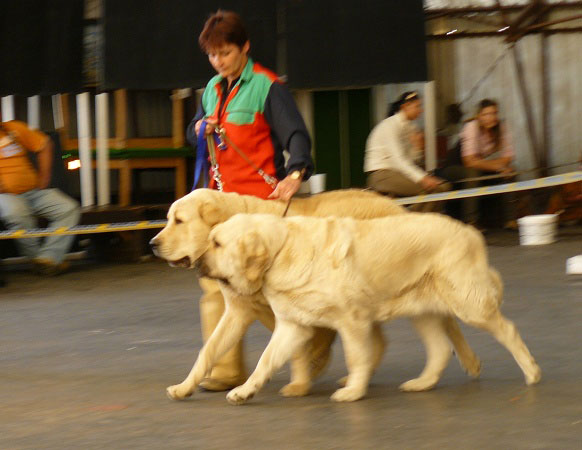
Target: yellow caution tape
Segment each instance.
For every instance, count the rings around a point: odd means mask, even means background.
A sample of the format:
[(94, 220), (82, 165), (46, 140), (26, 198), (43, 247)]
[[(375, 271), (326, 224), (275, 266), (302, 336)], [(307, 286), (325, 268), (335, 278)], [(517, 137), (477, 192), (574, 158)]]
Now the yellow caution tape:
[[(564, 174), (531, 180), (497, 185), (432, 194), (422, 195), (411, 197), (395, 199), (396, 203), (404, 205), (466, 198), (542, 188), (582, 181), (582, 170)], [(163, 228), (166, 224), (167, 220), (155, 220), (149, 221), (113, 223), (90, 225), (80, 225), (69, 227), (22, 230), (14, 230), (0, 231), (0, 240), (51, 236), (56, 235), (76, 235), (139, 230)]]
[(57, 235), (76, 235), (101, 233), (150, 229), (163, 228), (167, 222), (166, 220), (156, 220), (152, 221), (129, 222), (117, 223), (113, 223), (90, 225), (80, 225), (69, 227), (22, 230), (16, 230), (0, 231), (0, 239), (8, 239), (41, 237)]
[(474, 188), (431, 194), (395, 199), (396, 203), (404, 205), (465, 198), (499, 194), (511, 192), (529, 190), (554, 186), (582, 181), (582, 171), (577, 171), (564, 174), (531, 180)]

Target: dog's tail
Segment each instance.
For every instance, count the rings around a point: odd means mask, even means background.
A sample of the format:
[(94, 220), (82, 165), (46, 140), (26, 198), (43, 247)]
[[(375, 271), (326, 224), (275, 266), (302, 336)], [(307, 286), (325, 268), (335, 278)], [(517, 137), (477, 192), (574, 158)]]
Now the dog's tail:
[(489, 275), (491, 282), (492, 287), (494, 291), (494, 296), (497, 301), (498, 306), (500, 306), (503, 300), (503, 283), (500, 275), (496, 269), (489, 267)]

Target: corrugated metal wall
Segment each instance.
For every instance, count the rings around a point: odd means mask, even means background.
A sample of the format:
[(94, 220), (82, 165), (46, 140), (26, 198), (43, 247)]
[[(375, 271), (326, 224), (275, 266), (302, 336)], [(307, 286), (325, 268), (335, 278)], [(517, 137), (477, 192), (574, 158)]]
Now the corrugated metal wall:
[(549, 160), (551, 164), (559, 164), (582, 159), (582, 34), (562, 34), (549, 37), (549, 61), (551, 77), (551, 128), (550, 133), (551, 141)]
[[(457, 103), (466, 99), (463, 108), (467, 118), (474, 113), (476, 104), (484, 97), (499, 100), (501, 113), (510, 128), (516, 153), (516, 165), (521, 170), (527, 170), (535, 166), (528, 134), (526, 118), (517, 79), (513, 57), (502, 38), (485, 37), (450, 40), (434, 40), (428, 42), (429, 77), (437, 81), (438, 124), (444, 126), (444, 109), (448, 103)], [(572, 162), (580, 159), (582, 152), (582, 34), (556, 34), (548, 38), (551, 128), (550, 132), (548, 165), (556, 165)], [(541, 35), (531, 35), (520, 40), (517, 47), (521, 55), (537, 138), (541, 145), (543, 134), (542, 109), (542, 82)], [(492, 72), (479, 86), (471, 97), (467, 97), (499, 56), (507, 52)], [(573, 170), (572, 166), (555, 171), (562, 172)]]

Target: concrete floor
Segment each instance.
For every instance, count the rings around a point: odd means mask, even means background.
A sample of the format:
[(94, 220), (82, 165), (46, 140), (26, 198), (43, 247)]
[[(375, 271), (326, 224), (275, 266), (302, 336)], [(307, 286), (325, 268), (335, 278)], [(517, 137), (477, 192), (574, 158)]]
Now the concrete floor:
[[(155, 261), (132, 265), (78, 265), (61, 277), (45, 279), (15, 269), (8, 273), (9, 286), (0, 289), (0, 449), (158, 449), (295, 448), (318, 449), (434, 448), (557, 449), (582, 448), (582, 332), (582, 279), (565, 276), (565, 258), (582, 253), (582, 227), (561, 229), (559, 243), (538, 247), (519, 247), (516, 234), (498, 234), (487, 236), (492, 264), (500, 270), (506, 285), (504, 312), (517, 326), (544, 373), (541, 385), (526, 387), (520, 370), (507, 352), (486, 333), (464, 327), (467, 339), (482, 359), (483, 369), (480, 380), (470, 380), (453, 359), (436, 389), (425, 393), (400, 393), (397, 385), (419, 374), (424, 361), (423, 349), (407, 321), (399, 320), (384, 327), (392, 342), (382, 365), (374, 377), (367, 399), (349, 404), (334, 404), (327, 399), (336, 387), (334, 381), (345, 373), (340, 344), (336, 341), (332, 365), (316, 383), (310, 396), (298, 399), (283, 399), (276, 394), (289, 377), (288, 368), (281, 371), (249, 405), (230, 407), (223, 393), (198, 393), (188, 401), (174, 403), (165, 397), (165, 387), (184, 379), (201, 345), (197, 300), (199, 293), (194, 273)], [(246, 337), (248, 366), (253, 368), (270, 335), (259, 325), (254, 325)]]

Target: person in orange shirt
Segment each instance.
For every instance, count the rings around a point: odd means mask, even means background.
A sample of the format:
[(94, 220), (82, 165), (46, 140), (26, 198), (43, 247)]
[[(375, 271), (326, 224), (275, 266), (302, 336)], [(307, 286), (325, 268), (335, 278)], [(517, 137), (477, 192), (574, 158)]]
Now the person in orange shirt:
[[(51, 228), (74, 226), (78, 224), (80, 216), (80, 208), (78, 203), (58, 189), (49, 187), (51, 175), (51, 168), (53, 147), (52, 142), (46, 134), (29, 128), (25, 123), (18, 121), (0, 122), (0, 218), (9, 230), (37, 228), (36, 217), (43, 217), (47, 219)], [(36, 273), (48, 275), (56, 275), (66, 270), (68, 265), (64, 258), (73, 241), (73, 236), (51, 236), (42, 240), (38, 238), (16, 239), (21, 254), (29, 258)], [(36, 167), (29, 158), (31, 152), (38, 154)]]

